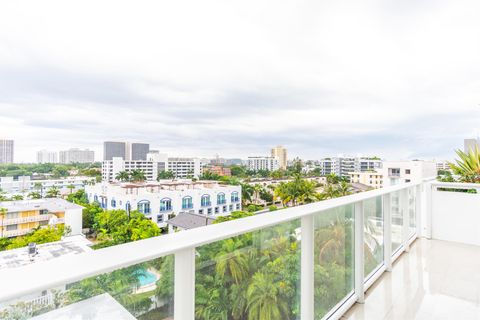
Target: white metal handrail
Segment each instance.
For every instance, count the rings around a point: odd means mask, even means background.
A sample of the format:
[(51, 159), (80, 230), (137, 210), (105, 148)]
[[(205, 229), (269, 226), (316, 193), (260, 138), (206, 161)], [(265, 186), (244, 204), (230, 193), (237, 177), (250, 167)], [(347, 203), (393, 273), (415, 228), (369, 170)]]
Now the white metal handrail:
[[(0, 293), (0, 301), (6, 301), (24, 296), (29, 294), (75, 282), (87, 278), (151, 260), (164, 256), (175, 254), (191, 263), (193, 249), (200, 246), (298, 219), (307, 218), (315, 214), (338, 207), (351, 204), (359, 204), (363, 201), (421, 185), (421, 182), (399, 185), (370, 191), (278, 211), (204, 227), (129, 243), (73, 256), (66, 256), (51, 260), (11, 269), (3, 270), (0, 274), (0, 282), (2, 286)], [(194, 295), (194, 281), (192, 289), (182, 292), (184, 301), (192, 298), (184, 295)], [(194, 307), (194, 303), (184, 311), (189, 314)], [(181, 266), (185, 268), (192, 266)], [(37, 276), (42, 273), (42, 277)]]

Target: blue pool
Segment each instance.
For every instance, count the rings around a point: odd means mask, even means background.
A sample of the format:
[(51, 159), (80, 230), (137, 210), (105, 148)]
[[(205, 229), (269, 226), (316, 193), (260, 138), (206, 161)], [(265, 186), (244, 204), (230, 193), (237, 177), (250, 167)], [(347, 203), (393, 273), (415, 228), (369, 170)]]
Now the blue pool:
[(153, 283), (157, 280), (157, 277), (152, 273), (147, 270), (142, 270), (141, 274), (138, 277), (139, 282), (141, 287), (152, 284)]

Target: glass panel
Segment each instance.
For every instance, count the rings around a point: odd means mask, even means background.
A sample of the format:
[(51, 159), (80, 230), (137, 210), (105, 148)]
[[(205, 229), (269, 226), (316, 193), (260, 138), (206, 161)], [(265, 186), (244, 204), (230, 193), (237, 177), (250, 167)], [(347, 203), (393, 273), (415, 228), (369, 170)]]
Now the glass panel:
[(383, 264), (384, 247), (384, 236), (382, 198), (381, 196), (364, 201), (364, 273), (367, 279), (376, 268)]
[(415, 188), (409, 188), (408, 191), (408, 198), (409, 218), (409, 237), (413, 236), (416, 232), (416, 199)]
[(403, 216), (400, 209), (400, 194), (398, 191), (390, 194), (390, 199), (391, 221), (392, 224), (391, 227), (392, 236), (391, 234), (392, 244), (392, 254), (395, 254), (397, 250), (401, 247), (402, 243), (403, 225)]
[(218, 319), (295, 319), (299, 318), (300, 293), (300, 224), (298, 220), (209, 244), (197, 248), (196, 267), (196, 294), (195, 319), (201, 320)]
[(354, 209), (353, 205), (348, 205), (323, 212), (315, 215), (314, 221), (315, 227), (315, 247), (314, 251), (315, 275), (315, 319), (320, 319), (346, 297), (353, 293), (354, 287)]
[(74, 314), (74, 318), (83, 319), (125, 319), (133, 317), (143, 320), (156, 319), (173, 319), (174, 277), (174, 256), (170, 255), (94, 277), (89, 278), (73, 283), (43, 291), (1, 306), (0, 311), (0, 319), (28, 319), (40, 315), (39, 319), (62, 319), (70, 317)]

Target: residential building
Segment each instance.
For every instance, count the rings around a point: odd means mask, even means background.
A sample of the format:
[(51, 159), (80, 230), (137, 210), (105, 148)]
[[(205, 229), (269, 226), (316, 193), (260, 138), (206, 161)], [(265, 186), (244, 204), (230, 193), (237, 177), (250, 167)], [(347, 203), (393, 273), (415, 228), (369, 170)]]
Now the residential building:
[(106, 141), (104, 144), (104, 160), (112, 160), (116, 157), (119, 157), (125, 160), (134, 160), (132, 161), (141, 160), (147, 160), (147, 154), (150, 153), (150, 145), (146, 143), (139, 143), (121, 142)]
[(82, 234), (82, 213), (83, 207), (69, 202), (65, 200), (56, 198), (48, 198), (46, 199), (32, 200), (14, 201), (0, 202), (0, 208), (6, 208), (7, 214), (2, 218), (0, 218), (0, 237), (15, 237), (24, 235), (39, 227), (51, 225), (56, 225), (63, 224), (69, 227), (72, 235)]
[(279, 159), (275, 157), (256, 156), (254, 157), (249, 157), (246, 161), (246, 165), (247, 169), (254, 171), (265, 170), (270, 171), (274, 171), (280, 169), (280, 164)]
[(198, 178), (202, 173), (202, 167), (200, 159), (196, 158), (180, 157), (169, 157), (167, 162), (166, 169), (168, 171), (173, 172), (175, 177), (179, 179)]
[(451, 171), (451, 168), (448, 161), (437, 161), (436, 164), (437, 171), (443, 170), (444, 171)]
[(352, 172), (360, 172), (377, 171), (381, 168), (382, 164), (382, 160), (377, 158), (359, 157), (348, 157), (338, 156), (340, 157), (325, 158), (319, 161), (318, 165), (321, 170), (322, 175), (328, 175), (333, 173), (339, 176), (348, 178)]
[(83, 150), (76, 148), (72, 148), (64, 151), (60, 151), (59, 156), (60, 161), (59, 162), (63, 164), (80, 163), (91, 163), (95, 162), (95, 158), (94, 151), (87, 149)]
[(353, 172), (349, 173), (350, 181), (352, 183), (359, 183), (376, 189), (381, 188), (382, 188), (383, 184), (383, 175), (380, 173), (366, 171), (368, 172)]
[(435, 162), (431, 161), (424, 161), (416, 160), (414, 161), (384, 161), (382, 165), (383, 165), (381, 172), (383, 176), (383, 186), (388, 186), (395, 185), (403, 183), (418, 182), (422, 181), (423, 179), (434, 178), (437, 176), (437, 167)]
[(478, 138), (474, 139), (464, 139), (464, 152), (468, 153), (469, 151), (474, 150), (477, 148), (479, 148), (480, 150), (480, 139)]
[(45, 150), (41, 150), (37, 152), (37, 163), (41, 164), (48, 163), (57, 163), (58, 161), (58, 153), (54, 151)]
[(47, 190), (53, 187), (57, 188), (61, 195), (67, 195), (70, 193), (83, 188), (88, 182), (95, 181), (95, 178), (82, 176), (73, 176), (62, 179), (50, 179), (34, 180), (29, 176), (20, 176), (16, 177), (0, 177), (0, 189), (10, 195), (18, 194), (26, 196), (31, 192), (38, 192), (45, 196)]
[(13, 163), (14, 161), (14, 140), (2, 139), (0, 139), (0, 164), (4, 164)]
[(144, 173), (147, 181), (156, 181), (158, 174), (158, 163), (153, 161), (141, 160), (125, 160), (120, 157), (115, 157), (111, 160), (104, 160), (102, 164), (102, 181), (112, 182), (117, 180), (116, 177), (119, 172), (125, 171), (130, 172), (134, 170), (142, 170)]
[(280, 169), (286, 170), (287, 168), (287, 164), (288, 158), (287, 149), (282, 146), (279, 145), (271, 149), (271, 156), (275, 158), (278, 158), (279, 162), (279, 165)]
[(114, 184), (105, 182), (94, 185), (84, 187), (90, 202), (98, 202), (102, 208), (110, 210), (114, 209), (137, 210), (156, 223), (161, 227), (166, 227), (166, 221), (182, 213), (196, 214), (215, 217), (229, 214), (233, 211), (241, 210), (241, 186), (222, 185), (215, 181), (182, 182), (174, 181), (168, 182), (128, 183), (118, 183)]
[(202, 170), (204, 171), (208, 171), (214, 174), (216, 174), (220, 176), (231, 176), (231, 170), (230, 168), (217, 165), (212, 166), (206, 167)]

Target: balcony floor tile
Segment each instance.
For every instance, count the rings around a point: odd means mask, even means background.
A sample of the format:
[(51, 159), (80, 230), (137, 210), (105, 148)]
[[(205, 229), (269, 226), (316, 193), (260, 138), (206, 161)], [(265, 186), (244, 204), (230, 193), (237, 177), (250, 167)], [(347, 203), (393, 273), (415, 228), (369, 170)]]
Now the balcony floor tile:
[(392, 273), (384, 273), (380, 279), (367, 291), (365, 305), (358, 304), (352, 307), (342, 318), (351, 320), (364, 319), (416, 319), (420, 320), (437, 319), (445, 319), (480, 320), (480, 256), (480, 247), (435, 240), (419, 239), (411, 246), (410, 252), (401, 255), (394, 264)]

